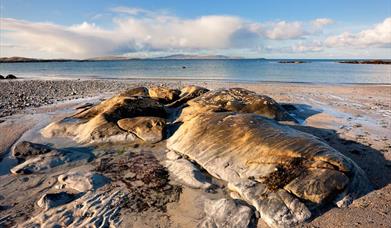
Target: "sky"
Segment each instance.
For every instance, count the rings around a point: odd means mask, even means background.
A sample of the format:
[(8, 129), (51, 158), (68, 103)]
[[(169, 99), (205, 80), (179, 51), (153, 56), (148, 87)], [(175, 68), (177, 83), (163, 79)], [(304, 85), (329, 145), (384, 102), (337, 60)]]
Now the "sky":
[(391, 0), (294, 0), (250, 0), (199, 0), (195, 1), (179, 0), (158, 1), (146, 0), (72, 0), (0, 0), (0, 57), (20, 56), (39, 58), (72, 58), (79, 59), (104, 56), (151, 57), (175, 54), (223, 55), (253, 58), (374, 58), (391, 59)]

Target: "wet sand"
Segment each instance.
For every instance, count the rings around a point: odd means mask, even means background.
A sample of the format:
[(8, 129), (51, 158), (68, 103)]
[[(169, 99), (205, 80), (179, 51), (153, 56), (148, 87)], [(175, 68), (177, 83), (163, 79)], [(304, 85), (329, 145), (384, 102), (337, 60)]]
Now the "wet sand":
[[(74, 111), (74, 108), (87, 102), (96, 102), (126, 88), (143, 85), (162, 84), (173, 87), (180, 87), (187, 84), (196, 84), (212, 89), (224, 87), (242, 87), (271, 97), (280, 103), (286, 104), (286, 108), (302, 123), (292, 127), (315, 135), (353, 160), (366, 172), (374, 188), (372, 192), (356, 200), (348, 208), (326, 208), (302, 227), (389, 227), (391, 219), (391, 158), (391, 85), (330, 85), (287, 83), (248, 83), (180, 81), (103, 81), (103, 83), (119, 85), (106, 90), (91, 91), (79, 97), (66, 93), (58, 95), (58, 100), (49, 105), (39, 104), (33, 108), (26, 106), (21, 107), (15, 115), (0, 117), (0, 155), (6, 156), (12, 145), (19, 140), (38, 139), (37, 131), (48, 123), (60, 119)], [(163, 226), (186, 227), (191, 227), (196, 225), (202, 215), (202, 205), (197, 205), (198, 197), (214, 198), (224, 193), (211, 194), (199, 192), (195, 192), (191, 189), (184, 189), (180, 201), (169, 205), (167, 213), (156, 212), (144, 213), (135, 225), (148, 226), (159, 224)], [(1, 164), (0, 182), (5, 190), (0, 193), (1, 207), (9, 207), (2, 202), (7, 202), (7, 197), (16, 199), (22, 196), (14, 196), (11, 191), (20, 186), (21, 188), (38, 183), (38, 179), (31, 178), (27, 181), (20, 178), (16, 181), (8, 176), (6, 164), (12, 166), (12, 161), (4, 158)], [(0, 218), (11, 213), (17, 213), (21, 206), (14, 209), (0, 210)], [(163, 154), (164, 149), (159, 147), (151, 149)], [(40, 89), (30, 91), (36, 96), (40, 96)], [(267, 227), (260, 219), (257, 227)], [(3, 97), (0, 103), (2, 107), (6, 106), (6, 101)], [(48, 187), (46, 182), (41, 185), (40, 190)], [(45, 83), (37, 87), (45, 91)], [(27, 87), (20, 81), (21, 88)], [(61, 86), (59, 80), (55, 86)], [(82, 81), (87, 85), (92, 82)], [(0, 82), (1, 87), (7, 86)], [(30, 207), (30, 211), (36, 210)]]

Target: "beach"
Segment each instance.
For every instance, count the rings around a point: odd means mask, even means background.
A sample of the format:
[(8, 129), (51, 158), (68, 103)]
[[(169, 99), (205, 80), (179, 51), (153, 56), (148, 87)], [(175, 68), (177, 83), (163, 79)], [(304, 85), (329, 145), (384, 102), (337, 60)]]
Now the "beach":
[[(297, 123), (286, 123), (292, 128), (314, 135), (353, 161), (364, 170), (373, 188), (371, 192), (357, 199), (349, 206), (345, 208), (327, 207), (320, 210), (306, 223), (300, 225), (304, 227), (387, 227), (391, 218), (391, 142), (391, 84), (329, 84), (307, 83), (271, 82), (229, 82), (209, 80), (204, 81), (190, 80), (161, 80), (157, 79), (143, 80), (76, 80), (72, 79), (62, 80), (38, 80), (22, 79), (18, 80), (0, 80), (0, 154), (3, 158), (2, 164), (13, 164), (7, 158), (13, 145), (22, 140), (37, 139), (40, 130), (48, 124), (77, 111), (75, 108), (88, 103), (96, 103), (133, 87), (163, 86), (173, 88), (181, 88), (186, 85), (197, 85), (212, 90), (220, 88), (243, 88), (272, 98), (280, 104), (296, 119)], [(213, 194), (197, 191), (184, 187), (179, 201), (169, 203), (166, 211), (148, 211), (134, 217), (136, 222), (131, 225), (174, 227), (195, 226), (204, 216), (198, 197), (213, 199), (226, 195), (224, 187)], [(0, 176), (0, 218), (12, 224), (23, 221), (31, 214), (36, 214), (39, 209), (29, 207), (24, 210), (19, 200), (27, 200), (28, 195), (24, 193), (19, 195), (9, 192), (16, 186), (27, 189), (31, 185), (35, 186), (32, 201), (36, 200), (36, 193), (51, 186), (45, 180), (41, 180), (39, 176), (32, 175), (28, 180), (8, 174), (3, 165)], [(152, 151), (156, 150), (157, 157), (164, 155), (164, 146), (159, 143), (156, 147), (148, 148)], [(259, 218), (258, 227), (268, 226)], [(15, 217), (6, 219), (7, 216)], [(142, 149), (135, 147), (137, 151)]]

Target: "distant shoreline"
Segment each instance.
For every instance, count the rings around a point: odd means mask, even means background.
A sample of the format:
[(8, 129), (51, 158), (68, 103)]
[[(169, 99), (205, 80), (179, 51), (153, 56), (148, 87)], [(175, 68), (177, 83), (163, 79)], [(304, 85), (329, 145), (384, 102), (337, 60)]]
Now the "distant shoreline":
[(381, 65), (386, 64), (391, 64), (391, 59), (278, 59), (256, 58), (251, 58), (233, 57), (218, 55), (205, 56), (191, 55), (172, 55), (170, 56), (159, 57), (149, 58), (138, 58), (116, 57), (101, 57), (86, 59), (40, 59), (36, 58), (16, 57), (0, 57), (0, 63), (23, 63), (62, 62), (93, 62), (116, 61), (132, 61), (155, 60), (251, 60), (270, 61), (277, 62), (283, 64), (288, 64), (309, 63), (313, 61), (326, 61), (339, 63), (346, 64), (377, 64)]

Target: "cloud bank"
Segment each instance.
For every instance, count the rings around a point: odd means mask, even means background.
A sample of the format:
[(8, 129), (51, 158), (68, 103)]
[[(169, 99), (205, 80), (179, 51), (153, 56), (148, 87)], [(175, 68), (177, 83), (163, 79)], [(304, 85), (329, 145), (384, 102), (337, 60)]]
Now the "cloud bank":
[(112, 28), (104, 28), (92, 23), (86, 22), (70, 26), (66, 26), (50, 23), (40, 23), (10, 18), (0, 18), (3, 41), (1, 48), (7, 50), (6, 53), (10, 53), (14, 50), (21, 50), (27, 52), (35, 52), (52, 57), (77, 58), (85, 58), (97, 56), (143, 53), (181, 52), (214, 51), (236, 49), (258, 50), (270, 42), (290, 43), (290, 47), (273, 47), (282, 50), (288, 50), (292, 52), (308, 52), (321, 51), (325, 48), (364, 47), (374, 46), (389, 47), (391, 40), (391, 18), (387, 18), (381, 23), (357, 33), (351, 33), (347, 32), (342, 34), (329, 36), (320, 41), (318, 36), (322, 36), (324, 27), (335, 23), (332, 19), (324, 18), (318, 18), (311, 21), (277, 21), (259, 22), (249, 21), (239, 17), (224, 15), (209, 15), (191, 19), (181, 18), (164, 11), (152, 11), (136, 8), (117, 7), (111, 10), (115, 13)]

